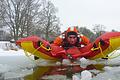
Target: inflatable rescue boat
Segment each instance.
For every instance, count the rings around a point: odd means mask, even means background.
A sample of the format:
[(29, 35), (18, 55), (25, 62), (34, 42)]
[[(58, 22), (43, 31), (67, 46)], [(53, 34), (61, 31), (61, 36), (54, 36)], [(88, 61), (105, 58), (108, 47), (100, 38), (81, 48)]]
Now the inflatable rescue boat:
[(31, 53), (31, 54), (40, 58), (42, 58), (48, 60), (52, 60), (69, 59), (75, 59), (79, 58), (84, 57), (88, 59), (93, 59), (104, 58), (109, 54), (120, 47), (120, 32), (108, 32), (106, 33), (105, 33), (99, 37), (98, 38), (97, 37), (95, 41), (91, 43), (86, 46), (82, 47), (78, 48), (80, 47), (70, 47), (69, 49), (65, 50), (63, 47), (54, 45), (55, 44), (50, 44), (49, 42), (37, 36), (31, 36), (24, 38), (22, 38), (16, 41), (16, 44), (20, 46), (24, 51)]

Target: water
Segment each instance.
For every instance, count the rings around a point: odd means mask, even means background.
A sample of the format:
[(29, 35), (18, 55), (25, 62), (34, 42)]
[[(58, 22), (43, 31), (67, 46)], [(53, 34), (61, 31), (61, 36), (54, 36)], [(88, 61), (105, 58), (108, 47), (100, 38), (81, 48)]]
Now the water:
[[(81, 66), (78, 64), (75, 65), (64, 65), (60, 66), (62, 65), (56, 66), (40, 66), (36, 67), (33, 69), (33, 73), (24, 77), (24, 80), (72, 80), (73, 76), (73, 75), (77, 75), (80, 79), (81, 73), (82, 71), (87, 70), (94, 70), (92, 73), (93, 76), (95, 76), (99, 73), (105, 71), (103, 70), (104, 66), (104, 65), (99, 64), (93, 65), (92, 64), (87, 66), (86, 68), (79, 67)], [(98, 70), (100, 71), (97, 71)]]
[[(83, 76), (89, 73), (89, 76), (91, 73), (92, 77), (92, 80), (119, 80), (120, 78), (120, 66), (119, 64), (120, 58), (118, 58), (110, 60), (102, 60), (99, 62), (91, 61), (82, 59), (82, 62), (78, 63), (72, 65), (68, 63), (69, 64), (65, 64), (65, 62), (62, 66), (59, 64), (54, 64), (48, 63), (45, 61), (39, 60), (42, 62), (36, 62), (40, 65), (36, 65), (30, 60), (26, 57), (22, 56), (1, 56), (0, 59), (0, 80), (73, 80), (74, 76), (75, 77), (79, 78), (75, 80), (78, 80), (82, 78), (82, 76)], [(87, 73), (85, 73), (85, 70), (87, 70)], [(84, 80), (83, 78), (82, 80)], [(40, 63), (42, 64), (39, 64)], [(95, 64), (92, 64), (93, 63)]]
[[(92, 64), (85, 66), (87, 67), (80, 66), (80, 64), (73, 64), (75, 65), (65, 64), (67, 65), (63, 64), (65, 65), (41, 65), (33, 67), (16, 68), (15, 67), (15, 71), (14, 69), (13, 71), (14, 65), (11, 71), (11, 68), (9, 71), (5, 72), (1, 72), (0, 75), (0, 80), (73, 80), (73, 76), (74, 77), (80, 78), (78, 79), (74, 79), (77, 80), (81, 79), (83, 75), (88, 75), (88, 72), (91, 76), (92, 74), (92, 80), (118, 80), (120, 79), (119, 74), (120, 76), (120, 66), (116, 65), (118, 66), (111, 65), (113, 66), (109, 65), (99, 64)], [(87, 79), (83, 79), (81, 80), (85, 80)], [(84, 72), (88, 71), (87, 72), (87, 73)]]

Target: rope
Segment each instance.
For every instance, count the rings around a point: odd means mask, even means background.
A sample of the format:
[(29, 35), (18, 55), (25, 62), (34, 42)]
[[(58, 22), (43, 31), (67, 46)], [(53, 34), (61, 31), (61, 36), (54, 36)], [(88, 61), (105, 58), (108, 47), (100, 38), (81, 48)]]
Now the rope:
[(39, 49), (40, 49), (41, 46), (40, 46), (31, 53), (35, 54), (35, 52)]
[[(50, 51), (51, 50), (50, 46), (49, 48), (44, 47), (42, 43), (40, 43), (40, 46), (32, 52), (34, 56), (35, 54), (38, 50), (38, 49), (42, 48), (46, 50), (46, 51)], [(28, 52), (24, 50), (24, 51), (26, 55), (26, 56), (30, 57), (32, 54), (29, 56), (28, 54), (30, 53), (26, 53)]]
[[(33, 59), (30, 57), (32, 55), (30, 53), (24, 50), (25, 54), (28, 58), (29, 59), (34, 63), (35, 63), (36, 66), (39, 66), (39, 63), (44, 63), (44, 61), (37, 62)], [(29, 54), (30, 54), (31, 55), (29, 55)]]
[(107, 58), (103, 53), (102, 49), (100, 45), (101, 45), (99, 41), (99, 44), (100, 52), (103, 57), (103, 58)]
[[(29, 57), (33, 55), (32, 54), (24, 50), (25, 54), (30, 60), (34, 61), (36, 61), (31, 58)], [(39, 47), (32, 52), (35, 56), (35, 52), (41, 47)], [(30, 55), (29, 56), (29, 54), (30, 54)]]
[(41, 47), (47, 51), (53, 50), (49, 47), (49, 48), (44, 47), (42, 43), (41, 46), (39, 47)]
[[(112, 59), (120, 56), (120, 54), (116, 56), (113, 56), (113, 54), (114, 54), (116, 50), (110, 55), (108, 57), (105, 55), (103, 53), (102, 49), (100, 45), (101, 45), (99, 41), (98, 46), (97, 48), (93, 48), (90, 50), (94, 51), (100, 49), (100, 53), (104, 59), (105, 58)], [(111, 47), (112, 47), (112, 46), (111, 45)]]
[[(31, 57), (30, 59), (31, 54), (28, 52), (24, 50), (25, 54), (30, 60), (34, 61)], [(29, 56), (29, 54), (30, 54), (30, 55)]]
[[(50, 46), (49, 48), (44, 47), (42, 43), (43, 42), (41, 42), (39, 47), (32, 52), (34, 56), (35, 54), (38, 50), (38, 49), (42, 48), (46, 50), (46, 51), (50, 51), (51, 50)], [(36, 61), (29, 56), (32, 56), (32, 54), (24, 50), (26, 56), (33, 62), (38, 66), (38, 64), (39, 63), (35, 62)], [(43, 61), (42, 60), (42, 62), (43, 62)]]
[(100, 41), (98, 44), (98, 46), (99, 47), (95, 48), (94, 47), (90, 50), (94, 51), (100, 49), (100, 52), (103, 57), (106, 58), (106, 57), (103, 53), (102, 49), (100, 45)]

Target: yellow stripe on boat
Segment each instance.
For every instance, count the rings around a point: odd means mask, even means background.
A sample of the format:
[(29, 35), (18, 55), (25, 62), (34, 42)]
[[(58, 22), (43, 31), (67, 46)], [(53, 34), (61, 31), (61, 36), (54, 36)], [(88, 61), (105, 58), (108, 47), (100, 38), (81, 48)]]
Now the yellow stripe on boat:
[[(120, 44), (120, 37), (112, 37), (114, 38), (110, 38), (109, 43), (110, 41), (110, 44), (108, 48), (103, 51), (102, 52), (105, 56), (109, 54), (115, 50), (119, 48)], [(101, 53), (101, 52), (99, 53), (95, 56), (89, 59), (95, 59), (104, 57)]]
[(50, 56), (43, 53), (39, 51), (34, 48), (33, 43), (32, 41), (25, 41), (21, 43), (21, 47), (24, 48), (22, 49), (32, 54), (33, 55), (37, 56), (37, 57), (49, 60), (58, 60), (55, 58)]

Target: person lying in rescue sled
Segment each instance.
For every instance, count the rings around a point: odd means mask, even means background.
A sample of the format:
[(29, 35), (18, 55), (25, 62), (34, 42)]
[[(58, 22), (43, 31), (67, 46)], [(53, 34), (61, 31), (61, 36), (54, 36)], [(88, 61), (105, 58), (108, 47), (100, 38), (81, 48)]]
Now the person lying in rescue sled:
[[(72, 59), (73, 59), (72, 54), (75, 54), (80, 53), (79, 48), (82, 48), (80, 47), (85, 46), (90, 43), (90, 40), (85, 36), (81, 34), (79, 34), (77, 29), (75, 28), (77, 27), (71, 27), (73, 28), (69, 27), (68, 29), (59, 36), (57, 37), (56, 38), (53, 43), (55, 45), (63, 47), (65, 50), (63, 52), (66, 51), (65, 53), (67, 53), (66, 56), (67, 54), (67, 58)], [(61, 54), (62, 55), (62, 51), (61, 53), (59, 51), (59, 54), (56, 54), (57, 56)]]

